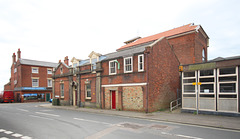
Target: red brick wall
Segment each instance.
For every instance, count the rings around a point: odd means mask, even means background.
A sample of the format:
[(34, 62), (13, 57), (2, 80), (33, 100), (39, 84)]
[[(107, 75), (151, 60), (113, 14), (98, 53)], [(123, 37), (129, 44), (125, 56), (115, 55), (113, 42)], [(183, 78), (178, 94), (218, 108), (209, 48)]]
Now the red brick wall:
[(176, 99), (176, 96), (177, 88), (179, 88), (179, 76), (178, 67), (179, 63), (167, 40), (165, 38), (153, 46), (150, 50), (148, 61), (149, 68), (148, 73), (149, 82), (148, 91), (149, 95), (148, 102), (148, 106), (149, 112), (155, 111), (169, 107), (170, 101)]
[(195, 33), (193, 33), (178, 37), (170, 39), (168, 39), (169, 43), (173, 46), (174, 51), (178, 58), (180, 62), (180, 64), (184, 65), (187, 64), (201, 63), (202, 61), (202, 49), (205, 48), (206, 57), (207, 55), (207, 39), (199, 32)]
[[(124, 73), (124, 64), (123, 59), (125, 58), (118, 58), (117, 60), (120, 64), (120, 69), (117, 68), (117, 74), (115, 75), (109, 75), (109, 61), (103, 61), (102, 64), (103, 71), (102, 74), (102, 85), (113, 84), (130, 83), (141, 83), (146, 82), (146, 76), (145, 71), (143, 72), (138, 72), (138, 55), (134, 55), (133, 58), (133, 72), (131, 73)], [(144, 61), (144, 69), (146, 69), (145, 63)]]
[(195, 58), (196, 56), (195, 61), (196, 63), (200, 63), (203, 62), (202, 59), (202, 52), (204, 48), (205, 51), (205, 56), (207, 61), (207, 52), (208, 54), (207, 47), (207, 39), (204, 39), (206, 38), (202, 35), (203, 34), (199, 32), (196, 34), (195, 43)]
[[(81, 88), (80, 86), (81, 90), (81, 102), (90, 102), (95, 103), (96, 101), (96, 74), (94, 73), (90, 73), (86, 74), (82, 74), (81, 77)], [(86, 93), (85, 90), (86, 92), (85, 84), (86, 86), (85, 82), (88, 81), (89, 81), (91, 85), (91, 99), (86, 99)]]
[[(56, 83), (54, 83), (55, 97), (56, 95), (59, 96), (60, 100), (64, 101), (66, 101), (62, 103), (68, 103), (69, 101), (70, 96), (69, 93), (69, 78), (67, 77), (61, 76), (63, 77), (60, 77), (56, 78), (54, 82)], [(69, 73), (69, 70), (65, 65), (61, 64), (61, 66), (60, 64), (56, 70), (55, 69), (55, 74), (56, 76), (63, 75)], [(61, 98), (60, 88), (60, 84), (64, 84), (64, 98)], [(61, 74), (60, 70), (61, 68), (63, 69), (62, 74)]]
[(195, 59), (194, 54), (195, 38), (195, 33), (191, 33), (193, 34), (190, 34), (174, 38), (168, 40), (171, 46), (172, 44), (173, 48), (173, 49), (181, 64), (190, 64), (194, 63)]
[[(69, 95), (69, 82), (68, 77), (63, 77), (55, 79), (55, 89), (54, 87), (55, 91), (55, 96), (58, 95), (60, 99), (65, 101), (69, 101), (70, 96)], [(61, 98), (60, 88), (60, 84), (63, 83), (64, 85), (64, 98)]]
[[(47, 78), (51, 78), (52, 76), (52, 74), (47, 74), (47, 69), (50, 67), (45, 67), (33, 66), (25, 65), (21, 65), (20, 67), (21, 73), (20, 77), (21, 79), (18, 84), (17, 87), (32, 87), (32, 77), (39, 77), (39, 87), (48, 87), (47, 82)], [(38, 67), (39, 72), (37, 73), (32, 73), (32, 67)]]

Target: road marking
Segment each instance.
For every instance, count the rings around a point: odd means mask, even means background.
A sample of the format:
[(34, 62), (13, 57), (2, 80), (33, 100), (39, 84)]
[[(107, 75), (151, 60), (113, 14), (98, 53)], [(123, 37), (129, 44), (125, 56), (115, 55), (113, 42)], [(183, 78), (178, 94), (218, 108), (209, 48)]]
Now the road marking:
[(19, 137), (23, 136), (23, 135), (16, 133), (11, 135), (14, 137)]
[(32, 139), (32, 138), (28, 136), (25, 136), (21, 137), (21, 139)]
[(0, 132), (3, 132), (7, 130), (1, 129), (0, 128)]
[(38, 118), (50, 120), (54, 120), (55, 119), (45, 118), (47, 117), (42, 117), (34, 115), (30, 115), (28, 116)]
[(10, 138), (2, 137), (0, 139), (8, 139)]
[(175, 136), (181, 137), (193, 139), (203, 139), (201, 138), (190, 136), (182, 135), (178, 134)]
[(183, 123), (171, 121), (167, 121), (154, 119), (148, 119), (140, 117), (127, 117), (119, 115), (117, 116), (120, 117), (129, 118), (136, 119), (146, 121), (150, 121), (154, 122), (163, 123), (177, 125), (182, 125), (192, 127), (198, 127), (200, 128), (211, 129), (225, 131), (236, 132), (240, 132), (240, 130), (236, 129), (220, 128), (207, 125), (196, 125), (198, 124), (194, 125), (195, 124), (191, 125), (191, 123)]
[(45, 115), (57, 117), (60, 117), (60, 115), (51, 114), (47, 113), (40, 112), (36, 112), (34, 113)]
[(108, 125), (112, 125), (114, 124), (103, 122), (97, 121), (84, 119), (77, 118), (73, 118), (73, 119), (81, 121), (91, 122), (96, 123)]
[(24, 109), (19, 109), (18, 107), (17, 111), (18, 110), (26, 112), (30, 112), (29, 111)]
[(3, 133), (8, 134), (12, 134), (14, 132), (10, 131), (6, 131)]
[(168, 135), (174, 135), (166, 132), (165, 132), (161, 132), (161, 134)]

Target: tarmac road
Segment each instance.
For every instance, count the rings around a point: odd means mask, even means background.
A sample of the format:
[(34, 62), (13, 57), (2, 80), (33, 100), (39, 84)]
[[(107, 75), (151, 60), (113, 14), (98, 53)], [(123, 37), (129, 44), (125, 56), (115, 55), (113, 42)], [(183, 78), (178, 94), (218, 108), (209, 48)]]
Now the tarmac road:
[(240, 136), (240, 131), (225, 129), (183, 124), (176, 123), (134, 118), (128, 117), (110, 115), (93, 113), (88, 112), (53, 108), (39, 107), (39, 106), (47, 103), (17, 103), (7, 104), (0, 104), (0, 139), (32, 139), (55, 139), (78, 139), (82, 138), (91, 139), (99, 138), (106, 139), (129, 139), (144, 139), (165, 138), (200, 139), (208, 139), (210, 138), (225, 139), (229, 138), (234, 139), (238, 139)]

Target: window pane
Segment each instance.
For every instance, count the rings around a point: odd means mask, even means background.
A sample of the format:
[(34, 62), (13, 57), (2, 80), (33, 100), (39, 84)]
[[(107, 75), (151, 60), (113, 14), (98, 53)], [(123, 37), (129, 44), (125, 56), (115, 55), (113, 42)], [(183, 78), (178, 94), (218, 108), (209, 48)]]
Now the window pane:
[(140, 70), (144, 69), (143, 68), (143, 64), (141, 62), (140, 64)]
[(194, 93), (195, 93), (195, 86), (193, 85), (184, 85), (184, 92), (187, 93), (191, 93), (189, 92)]
[(235, 93), (236, 91), (236, 83), (223, 83), (225, 84), (220, 84), (220, 92), (223, 93), (232, 93), (230, 92)]
[(214, 78), (200, 78), (200, 82), (214, 82)]
[(90, 89), (91, 91), (91, 86), (92, 85), (88, 84), (87, 83), (86, 88), (88, 91)]
[(91, 91), (87, 91), (87, 97), (91, 97)]
[(220, 75), (229, 74), (235, 74), (236, 72), (235, 68), (225, 68), (223, 69), (219, 69)]
[(184, 72), (184, 77), (195, 77), (195, 72)]
[(142, 60), (142, 56), (139, 56), (139, 62), (140, 62), (144, 61)]
[(214, 85), (212, 84), (204, 84), (200, 85), (200, 92), (203, 93), (213, 93), (214, 91)]
[(213, 70), (201, 70), (200, 72), (200, 76), (212, 76), (213, 74)]
[(219, 77), (219, 81), (221, 82), (232, 81), (236, 81), (236, 76), (231, 76), (229, 77)]
[(196, 82), (195, 79), (185, 79), (184, 78), (183, 83), (191, 83)]
[(48, 71), (48, 74), (52, 74), (52, 70), (48, 69), (47, 73)]
[(38, 68), (32, 68), (32, 73), (38, 73)]

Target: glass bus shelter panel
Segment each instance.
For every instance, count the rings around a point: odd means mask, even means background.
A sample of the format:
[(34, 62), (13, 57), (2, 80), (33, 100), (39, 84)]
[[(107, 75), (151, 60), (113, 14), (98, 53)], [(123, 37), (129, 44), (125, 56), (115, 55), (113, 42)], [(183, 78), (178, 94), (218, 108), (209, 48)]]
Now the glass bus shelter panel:
[(182, 75), (183, 79), (182, 77), (182, 108), (187, 109), (196, 109), (196, 87), (195, 85), (191, 85), (195, 82), (197, 82), (197, 77), (196, 79), (197, 72), (195, 71), (191, 72), (183, 72)]
[(214, 111), (216, 111), (216, 102), (215, 79), (215, 69), (210, 69), (212, 70), (199, 70), (198, 73), (198, 82), (202, 83), (199, 85), (198, 86), (198, 102), (199, 110)]
[(218, 72), (218, 81), (217, 86), (218, 90), (217, 94), (217, 99), (218, 111), (227, 112), (238, 112), (238, 108), (239, 104), (238, 99), (239, 95), (238, 97), (238, 67), (230, 67), (228, 68), (222, 68), (218, 69), (217, 74)]

